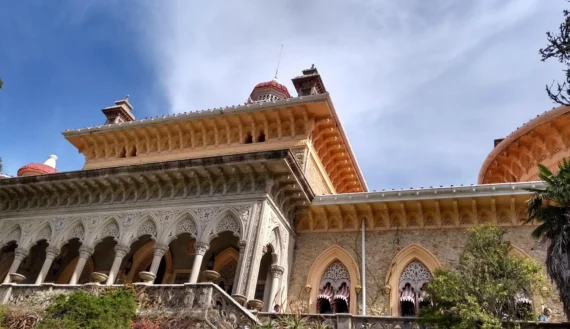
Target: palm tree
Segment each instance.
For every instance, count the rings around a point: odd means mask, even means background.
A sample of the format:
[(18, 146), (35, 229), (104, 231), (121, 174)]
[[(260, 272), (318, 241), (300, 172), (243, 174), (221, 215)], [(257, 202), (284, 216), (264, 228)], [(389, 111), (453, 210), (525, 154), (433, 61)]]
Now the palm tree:
[(532, 233), (533, 237), (540, 239), (548, 243), (546, 262), (547, 273), (557, 286), (563, 304), (565, 316), (570, 320), (570, 160), (564, 159), (559, 165), (559, 171), (556, 175), (539, 163), (539, 178), (546, 183), (546, 187), (542, 189), (533, 189), (534, 195), (528, 202), (527, 207), (528, 216), (527, 223), (533, 220), (540, 224)]

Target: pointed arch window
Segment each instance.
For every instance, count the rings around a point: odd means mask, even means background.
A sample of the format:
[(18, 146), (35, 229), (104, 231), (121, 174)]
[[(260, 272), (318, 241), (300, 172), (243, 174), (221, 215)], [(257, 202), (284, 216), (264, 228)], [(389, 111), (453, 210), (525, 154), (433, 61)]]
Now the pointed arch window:
[(418, 261), (413, 261), (403, 270), (399, 283), (399, 292), (400, 298), (399, 302), (400, 306), (400, 314), (403, 316), (416, 316), (421, 306), (426, 304), (428, 301), (428, 297), (424, 290), (425, 285), (432, 279), (432, 275), (425, 265)]
[(319, 287), (319, 294), (317, 298), (317, 306), (318, 312), (322, 314), (333, 313), (348, 313), (350, 304), (350, 278), (348, 270), (344, 264), (339, 261), (334, 261), (327, 269), (323, 275)]

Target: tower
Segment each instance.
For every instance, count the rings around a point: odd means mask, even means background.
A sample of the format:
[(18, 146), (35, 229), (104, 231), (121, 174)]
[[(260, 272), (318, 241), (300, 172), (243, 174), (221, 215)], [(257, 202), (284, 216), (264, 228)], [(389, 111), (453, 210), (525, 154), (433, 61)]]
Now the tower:
[(276, 77), (270, 81), (259, 83), (256, 85), (251, 93), (249, 98), (246, 103), (254, 103), (271, 101), (275, 101), (288, 98), (292, 98), (287, 89), (284, 85), (280, 84)]

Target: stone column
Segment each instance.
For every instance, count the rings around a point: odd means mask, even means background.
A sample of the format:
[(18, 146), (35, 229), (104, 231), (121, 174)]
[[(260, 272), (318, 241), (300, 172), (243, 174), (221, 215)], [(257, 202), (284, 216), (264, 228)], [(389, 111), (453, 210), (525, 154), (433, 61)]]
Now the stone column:
[(114, 283), (117, 275), (122, 263), (124, 257), (129, 253), (130, 249), (131, 248), (123, 245), (116, 245), (115, 248), (115, 256), (113, 264), (109, 273), (108, 278), (106, 284), (109, 285), (115, 284)]
[(238, 287), (240, 283), (243, 279), (241, 276), (242, 271), (242, 265), (244, 261), (246, 247), (247, 245), (247, 241), (245, 240), (240, 240), (238, 244), (239, 248), (239, 253), (238, 262), (236, 267), (236, 271), (234, 279), (234, 284), (232, 290), (232, 295), (238, 293)]
[(87, 259), (89, 259), (94, 252), (94, 248), (82, 245), (79, 249), (79, 258), (75, 268), (74, 272), (71, 277), (70, 282), (69, 284), (76, 285), (79, 280), (83, 272)]
[(192, 269), (189, 283), (197, 283), (198, 278), (202, 264), (203, 257), (208, 250), (209, 248), (209, 244), (201, 242), (196, 242), (195, 245), (195, 256)]
[(60, 251), (60, 249), (55, 247), (50, 246), (46, 248), (46, 257), (39, 274), (35, 282), (36, 285), (42, 284), (50, 269), (54, 259), (59, 255)]
[(15, 249), (14, 260), (9, 270), (3, 283), (10, 283), (11, 279), (10, 278), (10, 274), (12, 273), (16, 273), (22, 261), (27, 257), (29, 253), (29, 249), (25, 249), (19, 247)]
[(268, 309), (270, 312), (273, 308), (276, 302), (280, 302), (282, 301), (276, 300), (276, 295), (277, 295), (281, 279), (282, 276), (284, 272), (284, 268), (282, 266), (276, 265), (271, 265), (270, 270), (272, 280), (271, 281), (269, 300), (269, 305)]
[(157, 244), (154, 247), (154, 255), (152, 263), (149, 271), (156, 275), (162, 259), (165, 253), (169, 251), (169, 245)]

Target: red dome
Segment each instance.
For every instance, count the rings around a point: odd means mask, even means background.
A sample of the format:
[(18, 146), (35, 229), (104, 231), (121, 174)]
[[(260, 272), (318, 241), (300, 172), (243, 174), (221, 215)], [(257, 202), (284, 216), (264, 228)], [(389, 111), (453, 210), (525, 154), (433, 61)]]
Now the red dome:
[(286, 87), (278, 82), (274, 80), (270, 81), (259, 83), (255, 86), (254, 90), (260, 88), (273, 88), (285, 94), (287, 98), (291, 98), (291, 97)]
[(17, 173), (18, 177), (36, 175), (49, 174), (56, 173), (59, 171), (58, 170), (54, 168), (44, 164), (38, 163), (31, 163), (20, 168)]

